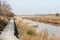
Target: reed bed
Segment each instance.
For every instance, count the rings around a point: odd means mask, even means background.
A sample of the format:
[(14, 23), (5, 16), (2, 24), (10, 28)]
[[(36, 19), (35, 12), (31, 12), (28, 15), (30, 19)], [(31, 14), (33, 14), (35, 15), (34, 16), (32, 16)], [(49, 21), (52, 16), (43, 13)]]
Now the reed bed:
[(36, 32), (36, 28), (32, 26), (28, 23), (24, 22), (22, 18), (18, 17), (15, 17), (15, 21), (17, 28), (19, 32), (19, 36), (18, 34), (20, 40), (60, 40), (60, 39), (57, 35), (56, 33), (56, 35), (50, 34), (49, 33), (47, 29), (43, 29), (38, 32)]
[(27, 19), (35, 21), (40, 22), (48, 23), (53, 25), (60, 26), (60, 16), (51, 15), (49, 16), (50, 15), (47, 15), (43, 16), (18, 16), (24, 19)]

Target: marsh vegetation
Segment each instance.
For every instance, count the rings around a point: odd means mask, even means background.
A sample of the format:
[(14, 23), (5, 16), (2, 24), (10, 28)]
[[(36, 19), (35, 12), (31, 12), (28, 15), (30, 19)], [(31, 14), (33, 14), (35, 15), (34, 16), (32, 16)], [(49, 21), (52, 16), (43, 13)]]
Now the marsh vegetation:
[[(59, 32), (55, 33), (57, 32), (53, 32), (56, 34), (49, 33), (49, 30), (42, 28), (38, 29), (32, 25), (31, 24), (31, 23), (24, 21), (24, 17), (19, 17), (15, 16), (15, 20), (17, 28), (18, 28), (19, 34), (20, 35), (18, 35), (20, 40), (60, 40), (60, 37), (58, 36), (59, 34)], [(43, 24), (40, 26), (45, 25)], [(52, 32), (54, 30), (53, 28)], [(32, 16), (31, 18), (33, 18)], [(58, 27), (57, 25), (56, 27)], [(27, 17), (27, 19), (28, 19), (28, 18)], [(29, 19), (30, 19), (30, 18), (29, 17)], [(36, 17), (36, 19), (37, 19), (37, 18)], [(53, 20), (53, 19), (52, 18), (52, 20)], [(33, 22), (32, 21), (32, 23), (33, 23)], [(45, 27), (46, 26), (44, 26), (44, 27)], [(48, 25), (48, 27), (49, 27), (49, 26)], [(52, 27), (51, 26), (51, 28), (52, 28)], [(38, 30), (40, 31), (37, 31)]]

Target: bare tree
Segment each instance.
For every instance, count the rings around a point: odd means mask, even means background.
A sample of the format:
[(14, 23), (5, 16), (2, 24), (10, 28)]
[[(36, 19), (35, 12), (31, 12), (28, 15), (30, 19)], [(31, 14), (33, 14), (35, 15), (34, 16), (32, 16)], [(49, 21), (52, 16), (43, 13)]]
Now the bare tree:
[(9, 12), (12, 12), (10, 11), (11, 9), (10, 5), (5, 1), (7, 0), (0, 0), (0, 15), (4, 15), (8, 16)]
[(11, 16), (14, 16), (14, 14), (15, 13), (11, 12), (11, 8), (10, 5), (5, 1), (7, 0), (0, 0), (0, 30), (3, 30), (8, 23), (10, 19)]

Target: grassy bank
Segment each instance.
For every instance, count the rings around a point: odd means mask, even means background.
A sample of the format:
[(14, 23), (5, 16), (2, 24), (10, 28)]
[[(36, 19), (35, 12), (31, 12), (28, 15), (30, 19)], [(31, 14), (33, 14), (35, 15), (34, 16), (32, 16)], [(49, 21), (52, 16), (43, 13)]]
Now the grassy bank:
[(30, 25), (29, 23), (23, 21), (24, 19), (20, 17), (15, 17), (15, 21), (17, 28), (19, 32), (19, 36), (18, 34), (20, 40), (59, 40), (60, 38), (56, 35), (58, 34), (55, 35), (49, 34), (47, 30), (48, 29), (43, 29), (38, 32), (37, 32), (35, 27)]
[(46, 15), (44, 16), (18, 16), (24, 19), (27, 19), (39, 22), (43, 22), (49, 24), (47, 23), (54, 25), (60, 26), (60, 16), (50, 15), (51, 16)]

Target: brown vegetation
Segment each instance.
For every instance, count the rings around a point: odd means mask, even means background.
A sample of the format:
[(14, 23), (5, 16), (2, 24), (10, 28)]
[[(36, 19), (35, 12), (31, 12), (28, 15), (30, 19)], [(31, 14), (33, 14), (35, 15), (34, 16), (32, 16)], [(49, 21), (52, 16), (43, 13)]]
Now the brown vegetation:
[(52, 15), (44, 15), (42, 16), (20, 16), (21, 18), (26, 19), (33, 20), (34, 21), (47, 23), (55, 25), (60, 25), (60, 16)]
[(30, 25), (30, 24), (23, 21), (23, 20), (25, 20), (20, 17), (13, 17), (15, 18), (15, 22), (18, 30), (19, 31), (19, 35), (17, 36), (19, 36), (19, 40), (60, 40), (60, 39), (57, 35), (56, 37), (57, 33), (56, 35), (49, 34), (47, 30), (48, 29), (43, 29), (39, 32), (36, 32), (36, 28)]
[(0, 30), (1, 32), (8, 23), (10, 19), (10, 17), (14, 16), (15, 15), (11, 12), (11, 8), (9, 4), (4, 0), (2, 0), (4, 1), (0, 0)]

